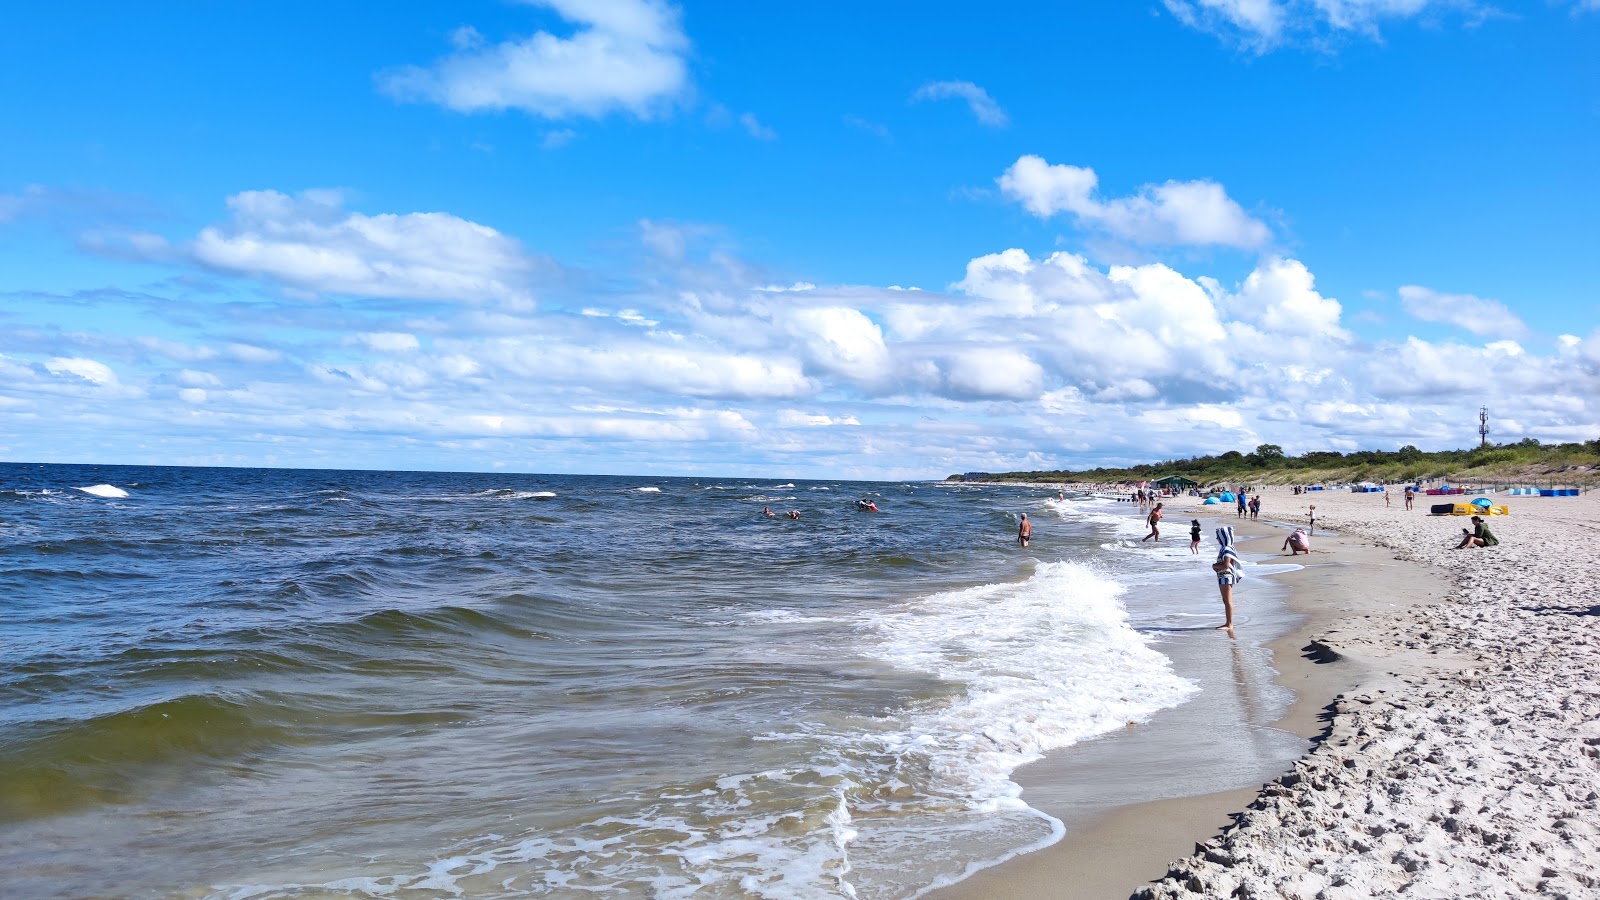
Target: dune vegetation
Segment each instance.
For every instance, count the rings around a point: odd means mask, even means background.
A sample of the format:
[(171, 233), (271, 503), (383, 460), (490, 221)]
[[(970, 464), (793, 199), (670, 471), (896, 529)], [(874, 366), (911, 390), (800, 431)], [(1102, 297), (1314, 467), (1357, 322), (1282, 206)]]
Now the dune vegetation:
[(1543, 444), (1531, 437), (1519, 442), (1429, 453), (1408, 445), (1394, 451), (1367, 450), (1344, 453), (1333, 451), (1312, 451), (1296, 456), (1287, 455), (1279, 445), (1262, 444), (1249, 452), (1237, 451), (1116, 468), (998, 473), (971, 473), (949, 476), (954, 481), (1118, 483), (1136, 482), (1176, 475), (1186, 477), (1204, 485), (1245, 481), (1254, 484), (1332, 484), (1364, 481), (1395, 483), (1431, 480), (1459, 480), (1483, 485), (1600, 487), (1600, 439), (1579, 443)]

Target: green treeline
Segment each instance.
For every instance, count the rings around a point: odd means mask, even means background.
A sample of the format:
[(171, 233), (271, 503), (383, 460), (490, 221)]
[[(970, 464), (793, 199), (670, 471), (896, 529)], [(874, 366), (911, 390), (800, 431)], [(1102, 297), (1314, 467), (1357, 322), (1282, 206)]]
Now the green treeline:
[(1594, 483), (1600, 463), (1600, 439), (1583, 443), (1543, 444), (1531, 437), (1516, 443), (1428, 453), (1409, 445), (1394, 451), (1371, 450), (1342, 453), (1335, 451), (1311, 451), (1298, 456), (1287, 456), (1279, 445), (1263, 443), (1250, 452), (1229, 451), (1225, 453), (1117, 468), (954, 475), (947, 480), (1083, 482), (1128, 482), (1180, 475), (1205, 484), (1243, 480), (1274, 484), (1362, 481), (1390, 482), (1469, 476), (1480, 479), (1559, 481), (1569, 484)]

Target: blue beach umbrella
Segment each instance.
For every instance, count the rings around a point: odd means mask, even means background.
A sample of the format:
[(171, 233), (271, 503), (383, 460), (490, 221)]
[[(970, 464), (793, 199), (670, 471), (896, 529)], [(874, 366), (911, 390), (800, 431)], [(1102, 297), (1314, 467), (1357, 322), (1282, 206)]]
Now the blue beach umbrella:
[(1489, 499), (1480, 497), (1471, 501), (1472, 504), (1481, 508), (1488, 508), (1492, 506), (1492, 503)]

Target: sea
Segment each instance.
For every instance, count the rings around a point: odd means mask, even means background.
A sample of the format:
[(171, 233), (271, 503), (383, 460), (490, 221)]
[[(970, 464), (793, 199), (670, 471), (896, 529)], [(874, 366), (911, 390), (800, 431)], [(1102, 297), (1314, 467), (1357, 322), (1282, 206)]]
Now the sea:
[[(911, 898), (1063, 837), (1063, 820), (1036, 806), (1014, 778), (1023, 765), (1160, 722), (1211, 693), (1249, 695), (1247, 730), (1287, 707), (1261, 641), (1221, 636), (1210, 550), (1190, 555), (1186, 520), (1170, 520), (1160, 545), (1143, 543), (1138, 506), (1091, 494), (989, 484), (0, 464), (0, 896), (14, 898), (159, 897), (206, 898)], [(1032, 546), (1020, 549), (1014, 536), (1022, 513), (1035, 522)], [(1216, 649), (1214, 666), (1174, 665)], [(1241, 601), (1243, 627), (1259, 606)]]

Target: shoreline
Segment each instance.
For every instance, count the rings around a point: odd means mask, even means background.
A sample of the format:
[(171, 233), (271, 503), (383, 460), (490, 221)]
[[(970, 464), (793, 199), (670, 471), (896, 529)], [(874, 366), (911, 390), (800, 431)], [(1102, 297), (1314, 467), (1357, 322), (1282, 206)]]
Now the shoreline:
[[(1123, 898), (1168, 875), (1172, 861), (1189, 855), (1233, 825), (1269, 782), (1293, 769), (1293, 758), (1279, 771), (1223, 789), (1114, 805), (1086, 816), (1052, 803), (1049, 795), (1084, 769), (1078, 762), (1092, 749), (1099, 754), (1124, 752), (1155, 739), (1131, 728), (1066, 748), (1016, 772), (1025, 801), (1066, 822), (1067, 835), (1054, 845), (1006, 861), (923, 896), (939, 900)], [(1400, 659), (1331, 649), (1327, 640), (1353, 619), (1397, 616), (1416, 606), (1441, 602), (1450, 592), (1434, 570), (1419, 562), (1396, 559), (1394, 553), (1359, 535), (1318, 533), (1311, 557), (1295, 557), (1299, 569), (1262, 576), (1280, 587), (1281, 600), (1293, 618), (1283, 633), (1263, 643), (1271, 655), (1274, 684), (1294, 692), (1286, 710), (1269, 725), (1306, 741), (1300, 760), (1331, 732), (1337, 698), (1382, 687), (1394, 667), (1417, 673), (1459, 668), (1462, 662), (1433, 652)], [(1168, 521), (1203, 515), (1234, 526), (1246, 554), (1280, 556), (1282, 540), (1292, 523), (1270, 514), (1257, 521), (1238, 520), (1189, 496), (1164, 500), (1174, 512)], [(1248, 609), (1249, 594), (1242, 591), (1235, 599), (1241, 615)], [(1285, 491), (1276, 501), (1286, 510), (1294, 498)], [(1204, 555), (1214, 546), (1208, 529)], [(1373, 581), (1374, 569), (1383, 573), (1382, 582)], [(1171, 539), (1186, 541), (1185, 533)]]

